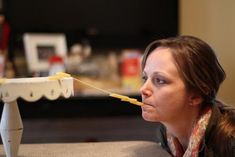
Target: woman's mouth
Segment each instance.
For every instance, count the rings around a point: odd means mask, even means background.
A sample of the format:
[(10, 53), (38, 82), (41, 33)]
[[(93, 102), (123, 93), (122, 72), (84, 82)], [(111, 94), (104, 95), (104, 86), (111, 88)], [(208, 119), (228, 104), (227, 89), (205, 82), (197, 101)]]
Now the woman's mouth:
[(154, 108), (155, 108), (152, 104), (148, 103), (144, 103), (143, 107), (142, 105), (142, 110), (144, 111), (148, 111), (153, 109)]
[(147, 112), (148, 113), (153, 111), (154, 109), (155, 111), (155, 107), (151, 104), (147, 103), (143, 103), (145, 104), (141, 106), (143, 112)]
[(143, 102), (144, 105), (142, 105), (145, 106), (145, 105), (148, 106), (153, 106), (151, 107), (155, 106), (147, 102)]

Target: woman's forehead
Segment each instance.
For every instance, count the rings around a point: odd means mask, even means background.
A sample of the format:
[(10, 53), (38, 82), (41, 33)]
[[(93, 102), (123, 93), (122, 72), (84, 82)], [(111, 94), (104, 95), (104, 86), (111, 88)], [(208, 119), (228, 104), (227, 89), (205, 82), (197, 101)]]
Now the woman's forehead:
[(149, 54), (149, 55), (146, 61), (146, 63), (144, 68), (144, 72), (152, 74), (150, 73), (158, 72), (165, 73), (169, 75), (178, 75), (178, 71), (177, 67), (175, 63), (175, 61), (169, 48), (160, 47), (155, 49)]

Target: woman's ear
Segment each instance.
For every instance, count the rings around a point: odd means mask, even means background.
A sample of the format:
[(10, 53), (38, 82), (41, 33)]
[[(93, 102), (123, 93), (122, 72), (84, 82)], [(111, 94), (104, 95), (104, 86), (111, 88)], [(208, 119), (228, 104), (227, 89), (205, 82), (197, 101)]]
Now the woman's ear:
[(189, 97), (189, 104), (192, 106), (199, 106), (203, 101), (203, 99), (201, 95), (196, 92), (191, 92), (190, 96)]

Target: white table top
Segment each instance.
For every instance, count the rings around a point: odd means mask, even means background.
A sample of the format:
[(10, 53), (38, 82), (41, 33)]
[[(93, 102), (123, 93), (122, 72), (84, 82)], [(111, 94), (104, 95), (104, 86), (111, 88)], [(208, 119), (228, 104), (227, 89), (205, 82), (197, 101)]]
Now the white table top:
[(31, 101), (31, 102), (39, 100), (43, 96), (50, 100), (54, 100), (62, 96), (66, 98), (68, 98), (74, 94), (73, 82), (73, 78), (72, 77), (68, 77), (62, 78), (56, 80), (51, 79), (48, 77), (36, 77), (32, 78), (25, 78), (5, 79), (0, 79), (0, 99), (1, 99), (5, 102), (10, 102), (14, 101), (18, 98), (20, 97), (27, 101)]
[[(80, 143), (64, 143), (30, 144), (21, 144), (19, 149), (18, 156), (21, 157), (170, 157), (170, 155), (160, 147), (157, 143), (148, 141), (122, 141), (118, 142), (102, 142)], [(2, 144), (0, 147), (0, 157), (4, 157), (5, 155)]]

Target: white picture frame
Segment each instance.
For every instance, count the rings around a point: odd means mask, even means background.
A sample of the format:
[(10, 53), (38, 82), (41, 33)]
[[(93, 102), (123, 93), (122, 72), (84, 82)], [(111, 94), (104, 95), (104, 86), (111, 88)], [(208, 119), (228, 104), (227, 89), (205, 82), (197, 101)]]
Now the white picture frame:
[(26, 57), (28, 68), (30, 72), (47, 72), (49, 68), (49, 64), (48, 59), (52, 56), (54, 55), (62, 57), (65, 61), (67, 58), (67, 48), (66, 39), (64, 34), (57, 34), (37, 33), (26, 33), (23, 35), (23, 39)]

